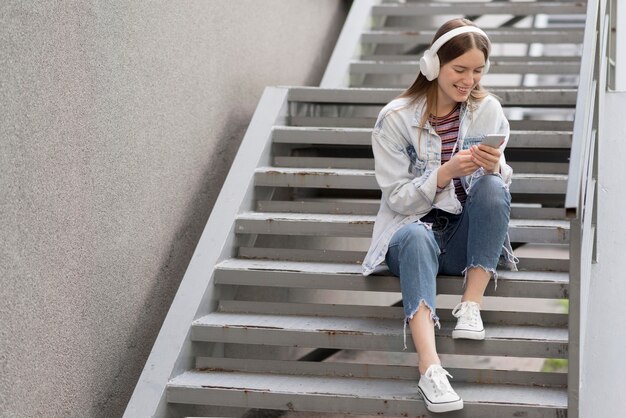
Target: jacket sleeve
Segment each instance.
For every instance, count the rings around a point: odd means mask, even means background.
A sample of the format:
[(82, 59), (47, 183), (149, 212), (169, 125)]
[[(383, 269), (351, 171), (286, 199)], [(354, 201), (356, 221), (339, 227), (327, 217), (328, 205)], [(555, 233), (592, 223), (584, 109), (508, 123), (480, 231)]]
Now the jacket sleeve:
[[(510, 137), (510, 126), (499, 101), (494, 96), (488, 96), (485, 100), (484, 105), (476, 116), (477, 120), (478, 130), (472, 133), (475, 136), (484, 135), (490, 133), (502, 134), (506, 136), (503, 143), (500, 147), (501, 155), (499, 162), (500, 166), (499, 174), (503, 180), (505, 184), (509, 187), (511, 183), (513, 170), (506, 162), (504, 151), (508, 144)], [(470, 177), (475, 178), (487, 174), (484, 169), (480, 168)]]
[(382, 191), (383, 197), (391, 209), (399, 214), (410, 215), (430, 210), (437, 190), (437, 169), (432, 170), (426, 169), (421, 176), (417, 177), (409, 172), (410, 159), (401, 141), (390, 138), (381, 130), (374, 130), (372, 137), (372, 146), (375, 162), (375, 174), (377, 182)]
[(502, 151), (500, 159), (500, 174), (504, 182), (508, 186), (510, 186), (512, 180), (512, 176), (513, 170), (506, 162), (504, 151), (508, 143), (510, 135), (510, 129), (508, 120), (507, 120), (501, 107), (500, 108), (500, 122), (498, 130), (498, 133), (507, 135), (504, 142), (499, 149)]

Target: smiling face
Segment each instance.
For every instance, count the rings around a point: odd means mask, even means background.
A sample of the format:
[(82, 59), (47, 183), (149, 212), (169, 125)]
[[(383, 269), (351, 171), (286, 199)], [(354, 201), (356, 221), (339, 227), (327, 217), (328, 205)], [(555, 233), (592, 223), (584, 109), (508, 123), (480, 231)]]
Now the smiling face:
[(471, 90), (480, 82), (485, 64), (485, 56), (483, 52), (476, 48), (472, 48), (463, 54), (441, 66), (437, 81), (438, 85), (437, 100), (437, 107), (440, 109), (452, 109), (457, 103), (466, 101), (469, 97)]

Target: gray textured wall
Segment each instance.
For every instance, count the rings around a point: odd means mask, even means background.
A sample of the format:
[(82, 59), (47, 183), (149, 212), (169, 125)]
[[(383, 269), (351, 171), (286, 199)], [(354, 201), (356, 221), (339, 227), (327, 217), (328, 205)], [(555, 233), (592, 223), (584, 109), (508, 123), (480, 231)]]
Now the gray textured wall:
[(5, 0), (0, 3), (0, 315), (0, 416), (113, 417), (122, 413), (135, 384), (259, 98), (265, 85), (317, 85), (347, 13), (347, 0), (251, 0), (100, 2), (23, 1)]
[[(626, 105), (626, 92), (608, 92), (601, 95), (599, 115), (598, 181), (596, 188), (598, 196), (596, 229), (598, 262), (592, 265), (588, 301), (588, 314), (585, 320), (586, 331), (582, 350), (583, 362), (581, 371), (582, 387), (580, 394), (580, 418), (626, 416), (626, 398), (622, 395), (626, 387), (626, 364), (624, 360), (626, 341), (626, 328), (623, 321), (626, 316), (625, 296), (626, 292), (626, 282), (624, 272), (624, 252), (626, 248), (626, 227), (624, 223), (624, 209), (626, 205), (624, 190), (626, 142), (624, 138), (626, 127), (623, 111)], [(616, 77), (626, 78), (626, 67), (616, 67)]]

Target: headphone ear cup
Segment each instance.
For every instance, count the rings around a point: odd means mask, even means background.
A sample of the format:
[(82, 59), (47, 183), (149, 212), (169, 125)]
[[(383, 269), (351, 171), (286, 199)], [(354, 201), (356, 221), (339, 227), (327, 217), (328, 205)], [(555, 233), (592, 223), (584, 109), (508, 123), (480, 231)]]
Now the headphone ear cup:
[(438, 54), (432, 54), (431, 49), (425, 51), (419, 63), (420, 67), (420, 72), (430, 81), (431, 81), (438, 77), (440, 64)]

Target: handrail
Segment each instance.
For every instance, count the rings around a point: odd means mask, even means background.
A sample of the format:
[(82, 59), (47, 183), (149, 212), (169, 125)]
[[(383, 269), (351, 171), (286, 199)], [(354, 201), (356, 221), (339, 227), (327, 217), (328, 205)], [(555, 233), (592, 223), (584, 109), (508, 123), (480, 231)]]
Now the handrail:
[(216, 263), (231, 257), (236, 245), (235, 223), (237, 214), (243, 211), (251, 210), (254, 206), (254, 171), (259, 166), (271, 165), (271, 132), (275, 124), (286, 124), (288, 88), (268, 87), (264, 91), (219, 195), (170, 308), (123, 416), (130, 418), (141, 416), (168, 417), (165, 393), (168, 380), (175, 375), (194, 367), (189, 325), (198, 317), (208, 313), (216, 304), (215, 288), (213, 284), (213, 274)]
[(571, 217), (579, 217), (582, 204), (581, 198), (584, 176), (583, 170), (584, 156), (588, 154), (589, 143), (588, 139), (589, 125), (592, 121), (593, 116), (589, 111), (589, 106), (595, 99), (595, 93), (593, 86), (597, 65), (596, 61), (597, 57), (598, 29), (598, 15), (604, 2), (600, 0), (589, 0), (587, 4), (586, 24), (584, 33), (581, 65), (574, 123), (574, 127), (570, 158), (567, 189), (565, 201), (566, 214)]
[(589, 0), (587, 4), (587, 13), (578, 90), (565, 205), (566, 213), (570, 219), (570, 262), (569, 305), (568, 386), (568, 417), (576, 418), (580, 417), (581, 367), (585, 349), (584, 345), (588, 312), (588, 296), (591, 283), (591, 272), (592, 264), (596, 258), (595, 250), (596, 246), (595, 225), (597, 199), (596, 182), (597, 174), (598, 120), (598, 111), (601, 94), (606, 88), (606, 74), (608, 66), (607, 43), (611, 11), (607, 6), (607, 0)]

